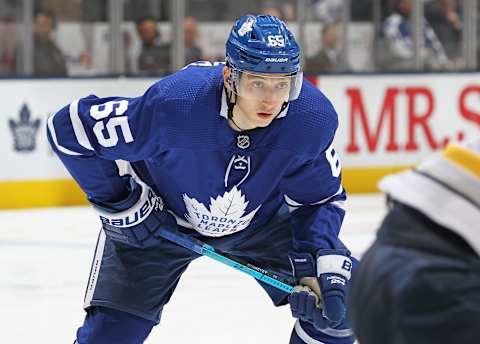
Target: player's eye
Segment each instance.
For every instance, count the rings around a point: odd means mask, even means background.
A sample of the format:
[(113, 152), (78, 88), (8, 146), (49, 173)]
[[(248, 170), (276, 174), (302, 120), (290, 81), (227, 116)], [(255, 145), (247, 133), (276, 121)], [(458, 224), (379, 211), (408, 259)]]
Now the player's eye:
[(260, 81), (252, 81), (251, 86), (254, 88), (263, 88), (264, 86), (264, 82)]
[(284, 90), (284, 89), (288, 88), (289, 84), (286, 80), (285, 82), (281, 82), (276, 84), (276, 88), (280, 90)]

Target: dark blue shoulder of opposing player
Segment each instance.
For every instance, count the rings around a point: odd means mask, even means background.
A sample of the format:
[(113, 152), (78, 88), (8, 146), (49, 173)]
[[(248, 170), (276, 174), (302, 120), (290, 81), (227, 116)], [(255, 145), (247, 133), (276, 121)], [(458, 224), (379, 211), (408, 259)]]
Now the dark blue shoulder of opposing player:
[(288, 135), (283, 135), (282, 143), (291, 150), (293, 149), (298, 154), (314, 157), (326, 149), (331, 144), (338, 126), (338, 116), (332, 104), (326, 96), (315, 86), (311, 84), (308, 80), (304, 79), (300, 95), (298, 99), (290, 103), (287, 116), (283, 119), (285, 123), (281, 126), (288, 132)]

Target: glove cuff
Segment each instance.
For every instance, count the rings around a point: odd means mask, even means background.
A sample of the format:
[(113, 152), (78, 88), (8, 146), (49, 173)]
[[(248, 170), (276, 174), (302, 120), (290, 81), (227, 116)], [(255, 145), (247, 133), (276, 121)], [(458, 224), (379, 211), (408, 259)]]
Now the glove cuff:
[(296, 279), (299, 280), (304, 277), (316, 277), (316, 269), (314, 257), (308, 253), (304, 253), (290, 252), (288, 254), (293, 273)]
[[(163, 200), (155, 194), (153, 190), (145, 183), (139, 180), (135, 182), (132, 178), (132, 182), (131, 189), (132, 187), (132, 192), (127, 199), (134, 204), (124, 211), (116, 212), (112, 212), (108, 206), (103, 206), (92, 202), (95, 210), (100, 217), (102, 223), (114, 226), (120, 228), (126, 228), (138, 225), (140, 223), (154, 210), (163, 210), (164, 206)], [(134, 197), (138, 197), (135, 203)], [(141, 193), (137, 190), (140, 189)]]
[(349, 254), (345, 251), (331, 250), (320, 250), (317, 254), (317, 276), (319, 277), (323, 274), (337, 274), (349, 280), (351, 278), (352, 262), (350, 258), (345, 254)]

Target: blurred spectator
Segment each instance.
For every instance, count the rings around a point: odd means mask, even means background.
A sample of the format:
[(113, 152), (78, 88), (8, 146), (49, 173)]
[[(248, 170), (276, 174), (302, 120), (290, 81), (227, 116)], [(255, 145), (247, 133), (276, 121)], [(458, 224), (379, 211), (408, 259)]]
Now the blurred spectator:
[[(383, 28), (383, 32), (385, 40), (386, 55), (382, 63), (384, 63), (383, 68), (396, 70), (413, 69), (415, 65), (414, 62), (414, 49), (410, 16), (413, 10), (413, 0), (396, 0), (393, 13), (386, 18)], [(445, 67), (448, 61), (446, 54), (442, 45), (435, 33), (426, 20), (424, 19), (422, 48), (420, 52), (424, 65), (428, 69), (439, 69)]]
[(187, 64), (192, 62), (199, 61), (203, 59), (203, 53), (201, 48), (199, 47), (197, 42), (198, 38), (198, 25), (197, 20), (193, 17), (185, 17), (184, 20), (184, 28), (185, 50), (185, 59)]
[(15, 73), (15, 62), (16, 28), (15, 16), (17, 4), (15, 0), (0, 0), (0, 75), (10, 75)]
[[(137, 30), (142, 42), (142, 49), (138, 59), (138, 67), (139, 73), (144, 75), (149, 74), (155, 74), (162, 75), (170, 72), (171, 58), (170, 54), (171, 48), (171, 43), (160, 43), (160, 34), (157, 28), (156, 23), (152, 18), (144, 18), (137, 22)], [(185, 58), (186, 64), (193, 62), (203, 60), (203, 53), (197, 42), (198, 36), (198, 25), (196, 19), (192, 17), (186, 17), (184, 20)]]
[(15, 73), (15, 63), (16, 65), (15, 56), (16, 34), (16, 23), (13, 21), (0, 22), (0, 75), (10, 75)]
[(462, 22), (457, 12), (456, 0), (434, 0), (427, 4), (426, 7), (425, 14), (426, 18), (432, 27), (445, 49), (445, 51), (449, 59), (454, 60), (461, 57), (461, 46), (462, 26)]
[(285, 16), (283, 12), (280, 8), (272, 6), (265, 6), (267, 7), (262, 7), (259, 12), (259, 14), (271, 15), (276, 17), (284, 21), (286, 20)]
[(342, 20), (342, 15), (344, 3), (343, 0), (313, 0), (313, 10), (315, 18), (323, 22), (328, 23), (336, 22)]
[(34, 65), (33, 74), (39, 76), (67, 76), (67, 71), (64, 56), (52, 37), (53, 32), (55, 28), (56, 22), (53, 14), (47, 11), (40, 11), (35, 14), (33, 32), (34, 30)]
[(12, 21), (15, 20), (16, 14), (16, 9), (18, 5), (18, 1), (14, 0), (0, 0), (0, 20)]
[(170, 69), (170, 50), (169, 45), (160, 43), (160, 34), (158, 30), (156, 21), (152, 18), (148, 17), (144, 17), (137, 21), (136, 25), (137, 31), (142, 43), (142, 46), (140, 54), (138, 58), (138, 70), (140, 75), (157, 74), (161, 75), (167, 73)]
[[(315, 19), (328, 23), (342, 20), (343, 13), (345, 4), (343, 0), (310, 0), (313, 7), (313, 15)], [(354, 22), (369, 22), (373, 21), (373, 12), (374, 2), (378, 2), (382, 11), (386, 10), (390, 7), (389, 4), (392, 0), (356, 0), (354, 1), (350, 1), (350, 20)]]
[(36, 11), (44, 10), (47, 11), (53, 15), (57, 21), (78, 21), (82, 19), (82, 0), (34, 0), (34, 6)]
[(279, 18), (285, 22), (290, 21), (297, 20), (296, 16), (297, 14), (297, 3), (293, 1), (289, 0), (258, 0), (260, 7), (259, 13), (268, 14), (272, 15)]
[(297, 7), (296, 9), (297, 4), (289, 0), (259, 0), (259, 9), (258, 13), (263, 14), (267, 14), (272, 15), (286, 22), (296, 20), (296, 13)]
[(339, 56), (337, 48), (338, 37), (337, 34), (337, 23), (331, 23), (329, 24), (324, 24), (322, 28), (322, 35), (321, 42), (322, 40), (321, 50), (314, 56), (310, 58), (306, 58), (304, 72), (310, 74), (327, 71), (333, 71), (338, 70), (339, 64)]

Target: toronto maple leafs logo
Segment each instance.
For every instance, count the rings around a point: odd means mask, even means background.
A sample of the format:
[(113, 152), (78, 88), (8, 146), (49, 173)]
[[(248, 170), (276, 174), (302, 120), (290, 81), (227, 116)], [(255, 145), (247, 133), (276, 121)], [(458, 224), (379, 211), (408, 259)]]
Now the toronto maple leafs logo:
[(253, 30), (253, 25), (255, 21), (256, 20), (252, 18), (248, 18), (242, 25), (238, 31), (239, 36), (243, 36), (247, 33)]
[(31, 115), (28, 107), (25, 103), (20, 110), (19, 121), (15, 121), (14, 119), (9, 119), (9, 125), (13, 135), (14, 139), (14, 147), (15, 151), (23, 152), (27, 152), (35, 150), (36, 142), (36, 137), (40, 124), (41, 119), (31, 120)]
[(190, 198), (187, 194), (182, 195), (187, 211), (185, 217), (192, 226), (201, 234), (207, 236), (216, 237), (228, 235), (243, 230), (248, 226), (258, 210), (260, 206), (246, 215), (245, 212), (249, 202), (245, 200), (245, 197), (235, 185), (230, 191), (226, 191), (223, 196), (218, 196), (214, 199), (210, 197), (210, 202), (209, 209), (203, 204), (199, 202), (194, 198)]

